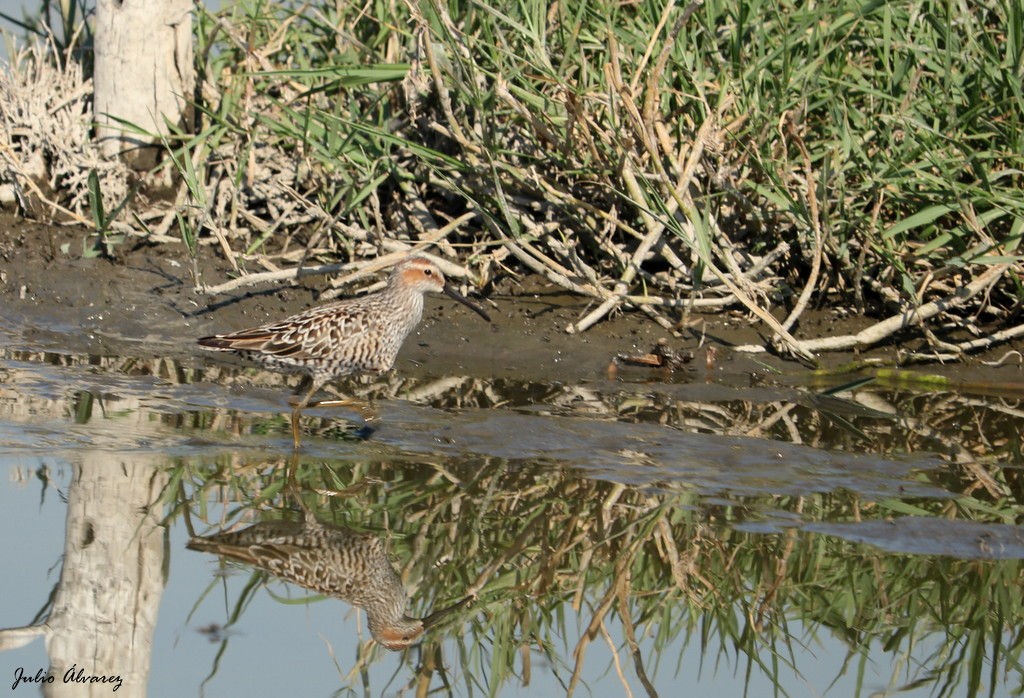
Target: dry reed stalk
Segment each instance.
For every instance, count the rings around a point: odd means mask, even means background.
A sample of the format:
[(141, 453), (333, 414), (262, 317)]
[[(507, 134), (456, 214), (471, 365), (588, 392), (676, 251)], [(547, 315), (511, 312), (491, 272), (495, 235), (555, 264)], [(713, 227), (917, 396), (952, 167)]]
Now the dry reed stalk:
[(781, 325), (784, 329), (789, 330), (798, 320), (806, 308), (816, 288), (821, 268), (824, 249), (823, 232), (821, 228), (816, 190), (817, 185), (810, 155), (804, 141), (796, 131), (791, 121), (786, 119), (786, 130), (797, 146), (803, 159), (804, 169), (805, 195), (807, 201), (814, 244), (812, 267), (807, 281), (804, 285), (792, 310)]
[[(963, 306), (965, 302), (994, 285), (1012, 268), (1012, 264), (996, 264), (951, 295), (899, 313), (873, 325), (853, 335), (845, 335), (798, 341), (799, 346), (804, 352), (825, 351), (835, 351), (872, 346), (907, 328), (917, 326), (940, 314)], [(992, 343), (1024, 335), (1024, 325), (994, 333), (988, 338), (965, 343), (960, 346), (973, 349), (991, 345)], [(760, 345), (740, 345), (734, 350), (750, 353), (760, 353), (766, 349)]]

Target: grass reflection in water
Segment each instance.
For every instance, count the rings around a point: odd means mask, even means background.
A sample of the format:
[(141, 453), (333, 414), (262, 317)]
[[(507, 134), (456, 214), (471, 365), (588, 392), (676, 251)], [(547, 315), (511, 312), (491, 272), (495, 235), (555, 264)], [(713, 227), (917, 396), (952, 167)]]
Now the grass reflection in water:
[[(863, 675), (866, 661), (878, 662), (878, 645), (894, 666), (891, 688), (930, 684), (937, 695), (981, 695), (1019, 689), (1023, 608), (1019, 591), (1024, 579), (1017, 559), (990, 559), (982, 546), (974, 558), (885, 552), (873, 546), (806, 530), (822, 523), (873, 521), (910, 514), (928, 516), (937, 537), (948, 520), (1003, 521), (1020, 511), (1019, 502), (970, 499), (868, 502), (843, 491), (810, 496), (710, 497), (680, 487), (651, 489), (589, 479), (570, 469), (496, 459), (447, 462), (291, 461), (242, 463), (226, 458), (207, 470), (182, 465), (177, 475), (184, 488), (168, 490), (177, 510), (205, 516), (214, 500), (238, 518), (262, 520), (301, 519), (300, 502), (320, 519), (384, 537), (409, 593), (414, 615), (423, 615), (462, 596), (476, 597), (476, 603), (458, 608), (440, 630), (425, 634), (416, 654), (408, 654), (410, 684), (425, 689), (464, 680), (466, 687), (497, 694), (503, 685), (527, 682), (538, 659), (573, 693), (593, 642), (607, 642), (616, 648), (622, 684), (639, 681), (652, 695), (654, 672), (672, 671), (678, 658), (662, 654), (679, 643), (700, 643), (707, 667), (760, 672), (777, 684), (782, 665), (796, 669), (815, 660), (806, 650), (820, 632), (840, 636), (849, 648), (846, 670)], [(373, 662), (377, 653), (365, 645), (357, 664)], [(923, 646), (939, 648), (927, 657), (914, 653)], [(566, 621), (571, 614), (583, 620), (576, 628)]]
[[(450, 376), (440, 379), (395, 376), (354, 386), (353, 394), (382, 403), (385, 425), (367, 441), (323, 411), (307, 416), (311, 450), (294, 462), (266, 455), (287, 441), (287, 416), (279, 412), (279, 391), (251, 387), (262, 374), (188, 369), (169, 362), (119, 361), (53, 361), (25, 354), (6, 363), (9, 423), (33, 425), (17, 443), (25, 453), (49, 443), (81, 458), (82, 443), (104, 458), (113, 451), (160, 460), (169, 521), (175, 525), (187, 510), (202, 535), (241, 523), (303, 520), (306, 516), (384, 541), (409, 599), (407, 614), (421, 618), (464, 597), (474, 597), (402, 656), (410, 685), (429, 690), (501, 692), (545, 671), (575, 692), (598, 644), (615, 648), (613, 670), (624, 684), (653, 691), (659, 677), (677, 675), (680, 646), (698, 647), (706, 670), (766, 679), (792, 695), (792, 671), (807, 673), (818, 638), (840, 637), (850, 652), (843, 671), (862, 680), (872, 669), (891, 667), (890, 689), (925, 686), (932, 695), (1001, 695), (1021, 691), (1022, 579), (1017, 526), (1024, 518), (1020, 447), (1022, 410), (1012, 398), (865, 386), (851, 400), (778, 385), (724, 386), (608, 382), (545, 384)], [(368, 643), (341, 673), (352, 687), (383, 654)], [(228, 629), (239, 620), (266, 578), (258, 575), (232, 602)], [(571, 457), (550, 453), (572, 441)], [(876, 688), (861, 682), (861, 696)]]

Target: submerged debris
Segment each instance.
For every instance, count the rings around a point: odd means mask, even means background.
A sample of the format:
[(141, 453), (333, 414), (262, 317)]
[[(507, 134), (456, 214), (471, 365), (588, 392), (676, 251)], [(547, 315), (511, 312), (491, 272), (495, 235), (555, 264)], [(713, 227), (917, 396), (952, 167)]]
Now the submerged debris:
[(656, 368), (663, 368), (673, 371), (680, 370), (694, 359), (693, 351), (677, 351), (670, 347), (667, 339), (661, 337), (648, 353), (639, 355), (618, 354), (616, 359), (628, 365), (645, 366)]

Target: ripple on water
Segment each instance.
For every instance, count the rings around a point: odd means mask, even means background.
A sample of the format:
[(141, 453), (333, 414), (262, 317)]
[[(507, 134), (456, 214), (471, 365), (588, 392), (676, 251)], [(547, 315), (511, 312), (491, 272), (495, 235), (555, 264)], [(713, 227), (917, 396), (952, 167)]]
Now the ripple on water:
[(865, 543), (890, 552), (948, 556), (963, 559), (992, 559), (1001, 560), (1024, 559), (1024, 528), (1012, 525), (979, 523), (967, 521), (927, 517), (907, 516), (889, 520), (874, 520), (859, 522), (827, 523), (813, 523), (803, 526), (803, 530), (839, 537), (852, 542)]
[(686, 485), (704, 493), (727, 492), (738, 495), (790, 494), (797, 495), (846, 489), (869, 497), (910, 496), (948, 499), (948, 491), (910, 478), (918, 471), (938, 467), (941, 461), (933, 457), (910, 457), (900, 460), (871, 455), (833, 451), (749, 437), (695, 433), (656, 424), (637, 424), (566, 416), (550, 417), (499, 410), (479, 410), (438, 414), (436, 410), (399, 402), (387, 403), (388, 420), (373, 438), (405, 452), (430, 454), (447, 457), (486, 456), (514, 461), (539, 460), (585, 471), (588, 475), (640, 486)]

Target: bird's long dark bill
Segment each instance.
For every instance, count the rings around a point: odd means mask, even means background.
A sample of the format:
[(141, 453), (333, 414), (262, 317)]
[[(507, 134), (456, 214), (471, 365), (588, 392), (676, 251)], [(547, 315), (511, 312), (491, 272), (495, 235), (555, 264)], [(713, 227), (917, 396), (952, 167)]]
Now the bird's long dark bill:
[(472, 595), (464, 598), (455, 604), (440, 610), (436, 611), (425, 617), (421, 621), (425, 630), (428, 629), (456, 611), (472, 603), (477, 598)]
[(458, 301), (475, 312), (488, 322), (491, 322), (489, 315), (479, 306), (460, 294), (452, 287), (446, 284), (444, 287), (444, 293)]

